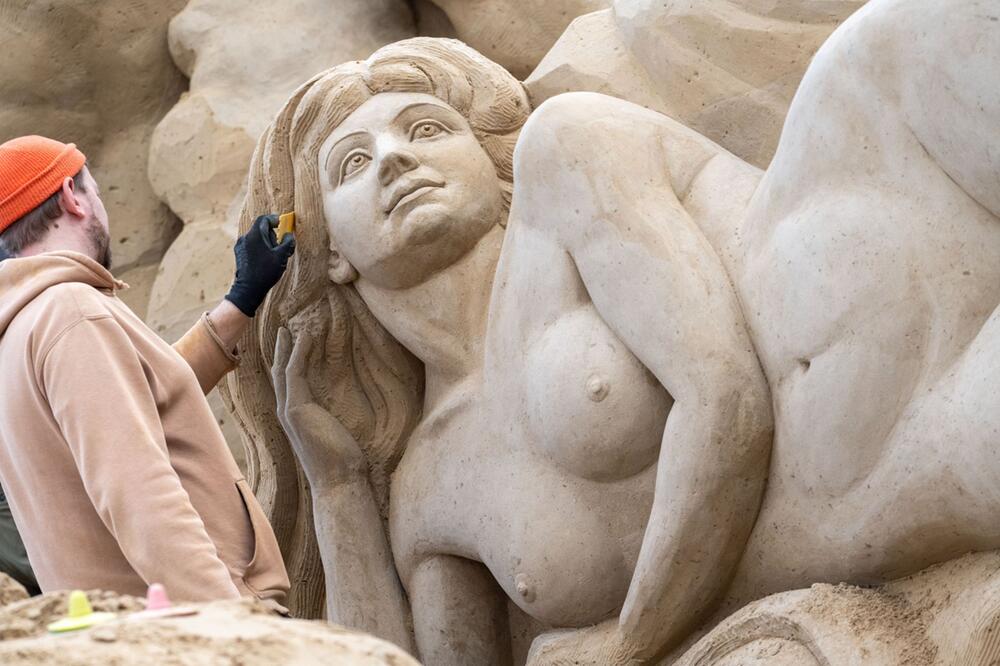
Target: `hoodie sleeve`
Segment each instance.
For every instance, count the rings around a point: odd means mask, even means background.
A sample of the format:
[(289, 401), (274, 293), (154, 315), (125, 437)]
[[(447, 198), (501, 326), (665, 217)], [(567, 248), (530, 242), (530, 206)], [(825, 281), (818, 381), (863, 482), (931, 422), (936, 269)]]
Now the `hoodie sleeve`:
[(143, 366), (123, 330), (110, 316), (80, 319), (58, 337), (41, 359), (40, 378), (53, 414), (74, 457), (87, 494), (108, 530), (114, 535), (127, 561), (147, 583), (162, 582), (175, 598), (193, 601), (239, 598), (238, 591), (169, 460), (164, 435), (155, 402)]
[(206, 312), (185, 335), (172, 346), (184, 359), (195, 373), (203, 392), (207, 395), (219, 382), (224, 376), (238, 365), (239, 359), (234, 350), (227, 350), (212, 325)]

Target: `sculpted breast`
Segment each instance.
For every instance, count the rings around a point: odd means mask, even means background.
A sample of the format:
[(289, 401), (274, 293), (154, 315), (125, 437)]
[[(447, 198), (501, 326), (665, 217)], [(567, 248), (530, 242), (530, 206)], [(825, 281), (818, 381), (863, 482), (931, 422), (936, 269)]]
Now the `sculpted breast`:
[(568, 313), (546, 327), (540, 336), (532, 341), (527, 352), (525, 371), (525, 412), (530, 438), (553, 462), (581, 477), (594, 480), (616, 480), (635, 475), (656, 461), (667, 417), (672, 401), (668, 393), (607, 326), (590, 305)]

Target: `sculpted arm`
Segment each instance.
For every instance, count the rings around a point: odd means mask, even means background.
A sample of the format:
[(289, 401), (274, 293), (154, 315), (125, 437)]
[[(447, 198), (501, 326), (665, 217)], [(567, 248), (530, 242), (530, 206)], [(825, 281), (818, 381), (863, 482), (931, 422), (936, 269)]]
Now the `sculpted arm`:
[(658, 126), (658, 116), (614, 100), (614, 114), (594, 116), (608, 98), (575, 96), (575, 102), (540, 107), (522, 134), (516, 165), (524, 176), (535, 164), (552, 169), (538, 176), (547, 185), (544, 193), (527, 186), (525, 196), (516, 195), (512, 217), (553, 235), (574, 260), (587, 292), (604, 320), (671, 394), (675, 401), (667, 420), (658, 462), (653, 505), (630, 588), (616, 627), (604, 635), (597, 650), (603, 663), (645, 663), (664, 653), (709, 609), (727, 584), (753, 526), (762, 495), (768, 466), (772, 426), (769, 392), (757, 360), (734, 289), (718, 256), (677, 198), (669, 172), (669, 126)]
[(311, 359), (312, 340), (309, 335), (298, 335), (293, 345), (291, 333), (282, 328), (278, 334), (272, 373), (280, 419), (310, 484), (316, 534), (325, 573), (327, 620), (371, 633), (413, 652), (412, 638), (408, 627), (406, 601), (396, 571), (361, 449), (348, 430), (313, 398), (306, 378)]

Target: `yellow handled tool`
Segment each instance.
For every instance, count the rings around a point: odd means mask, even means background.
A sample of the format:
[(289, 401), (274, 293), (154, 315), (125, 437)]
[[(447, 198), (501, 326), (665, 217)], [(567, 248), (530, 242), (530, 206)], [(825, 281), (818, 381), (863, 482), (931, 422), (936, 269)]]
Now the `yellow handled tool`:
[(278, 243), (281, 243), (284, 236), (289, 233), (294, 233), (295, 229), (295, 212), (288, 212), (279, 216), (279, 223), (276, 232), (276, 238)]

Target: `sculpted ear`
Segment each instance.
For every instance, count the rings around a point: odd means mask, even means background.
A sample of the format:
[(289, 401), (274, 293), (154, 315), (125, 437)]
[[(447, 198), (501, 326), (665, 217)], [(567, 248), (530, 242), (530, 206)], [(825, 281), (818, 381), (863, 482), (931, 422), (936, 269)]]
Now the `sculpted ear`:
[(335, 284), (347, 284), (354, 281), (359, 276), (356, 270), (350, 263), (337, 249), (331, 247), (328, 272), (329, 277)]

